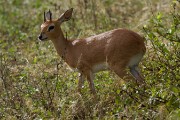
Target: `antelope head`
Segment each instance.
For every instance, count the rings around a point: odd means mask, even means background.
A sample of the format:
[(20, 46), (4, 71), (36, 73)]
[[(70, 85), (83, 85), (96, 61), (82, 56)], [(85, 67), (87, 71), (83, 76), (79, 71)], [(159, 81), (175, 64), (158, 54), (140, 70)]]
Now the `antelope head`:
[(38, 38), (40, 39), (38, 40), (44, 41), (52, 39), (57, 38), (61, 35), (60, 32), (61, 32), (60, 25), (64, 22), (70, 20), (71, 16), (72, 16), (73, 8), (70, 9), (65, 12), (57, 19), (52, 19), (52, 12), (49, 10), (48, 12), (44, 12), (44, 22), (41, 26), (41, 32)]

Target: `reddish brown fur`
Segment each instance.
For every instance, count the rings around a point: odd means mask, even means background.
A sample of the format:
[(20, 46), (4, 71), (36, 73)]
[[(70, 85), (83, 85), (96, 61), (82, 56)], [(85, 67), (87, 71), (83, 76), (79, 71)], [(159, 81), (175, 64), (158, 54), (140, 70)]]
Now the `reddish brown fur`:
[[(95, 91), (93, 87), (93, 80), (91, 79), (91, 75), (93, 72), (93, 67), (101, 63), (107, 63), (109, 68), (119, 75), (120, 77), (124, 77), (125, 67), (127, 67), (129, 62), (133, 56), (140, 54), (143, 56), (146, 50), (143, 38), (141, 36), (134, 32), (126, 29), (117, 29), (113, 30), (97, 35), (83, 39), (67, 40), (65, 39), (62, 31), (60, 27), (61, 23), (60, 21), (66, 21), (71, 15), (69, 10), (64, 13), (59, 19), (50, 21), (47, 21), (41, 25), (41, 34), (45, 34), (48, 38), (49, 39), (51, 39), (59, 55), (63, 57), (67, 64), (72, 68), (77, 68), (82, 75), (81, 76), (86, 76), (90, 84), (91, 91), (95, 94)], [(47, 31), (48, 27), (52, 24), (55, 26), (54, 30), (50, 32)], [(79, 83), (79, 91), (81, 88), (81, 83)], [(81, 77), (79, 82), (83, 82), (82, 77)]]

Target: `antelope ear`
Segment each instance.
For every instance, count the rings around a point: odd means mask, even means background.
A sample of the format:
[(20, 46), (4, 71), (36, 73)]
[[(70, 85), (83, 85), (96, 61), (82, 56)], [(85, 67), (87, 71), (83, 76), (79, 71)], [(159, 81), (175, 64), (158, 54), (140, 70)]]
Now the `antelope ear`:
[(70, 20), (72, 15), (73, 9), (74, 8), (72, 8), (68, 10), (61, 15), (58, 19), (58, 21), (62, 23), (62, 22)]
[(48, 20), (51, 21), (52, 19), (52, 13), (49, 9), (49, 11), (45, 13), (45, 17), (47, 21)]

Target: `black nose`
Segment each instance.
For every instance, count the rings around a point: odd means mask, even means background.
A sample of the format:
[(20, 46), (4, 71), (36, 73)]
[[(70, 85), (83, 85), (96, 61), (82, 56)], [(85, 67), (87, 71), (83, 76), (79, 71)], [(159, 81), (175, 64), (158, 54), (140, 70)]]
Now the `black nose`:
[(39, 37), (40, 41), (42, 39), (42, 35), (39, 35), (38, 39)]

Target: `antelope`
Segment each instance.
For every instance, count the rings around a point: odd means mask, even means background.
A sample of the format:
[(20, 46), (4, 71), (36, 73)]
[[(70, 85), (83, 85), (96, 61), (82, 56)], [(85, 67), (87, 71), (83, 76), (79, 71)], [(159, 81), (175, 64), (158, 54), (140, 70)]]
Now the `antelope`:
[(85, 80), (86, 78), (89, 84), (90, 91), (94, 94), (96, 93), (93, 80), (95, 73), (105, 70), (109, 70), (114, 71), (121, 79), (127, 74), (126, 68), (129, 68), (132, 75), (139, 84), (144, 84), (144, 80), (139, 70), (138, 65), (145, 53), (146, 49), (144, 39), (137, 33), (127, 29), (116, 29), (109, 31), (96, 35), (82, 39), (67, 40), (64, 36), (61, 27), (60, 27), (63, 22), (70, 20), (72, 15), (73, 7), (65, 12), (57, 19), (52, 19), (52, 12), (49, 10), (48, 12), (44, 12), (44, 22), (41, 26), (41, 32), (38, 38), (42, 41), (51, 40), (54, 45), (57, 52), (71, 68), (77, 69), (79, 72), (78, 90), (80, 93)]

